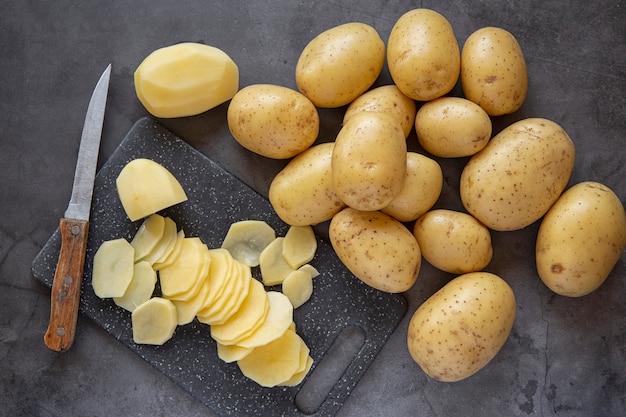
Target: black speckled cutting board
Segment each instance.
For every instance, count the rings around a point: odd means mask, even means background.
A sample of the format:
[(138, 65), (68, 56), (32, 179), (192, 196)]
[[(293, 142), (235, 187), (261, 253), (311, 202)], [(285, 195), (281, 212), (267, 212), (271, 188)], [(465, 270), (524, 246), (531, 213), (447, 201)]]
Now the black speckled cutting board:
[[(219, 247), (231, 223), (239, 220), (262, 219), (275, 228), (277, 235), (284, 235), (289, 227), (278, 218), (267, 200), (178, 137), (149, 117), (138, 121), (97, 175), (93, 197), (89, 238), (81, 297), (80, 312), (93, 320), (113, 336), (218, 414), (243, 416), (272, 415), (297, 416), (311, 415), (328, 416), (336, 413), (405, 314), (407, 306), (403, 296), (383, 293), (364, 285), (345, 268), (327, 242), (318, 238), (318, 252), (311, 263), (322, 273), (314, 281), (314, 293), (309, 302), (294, 311), (294, 318), (298, 332), (307, 343), (315, 363), (310, 375), (315, 371), (336, 340), (344, 329), (361, 329), (362, 344), (342, 375), (333, 386), (323, 403), (315, 410), (298, 408), (295, 397), (302, 386), (286, 388), (263, 388), (243, 376), (235, 363), (227, 364), (219, 359), (208, 326), (195, 321), (187, 325), (178, 327), (173, 338), (162, 346), (138, 345), (133, 342), (130, 313), (118, 307), (110, 300), (101, 300), (94, 294), (91, 284), (93, 256), (102, 241), (122, 237), (131, 240), (142, 221), (129, 222), (117, 195), (115, 180), (122, 168), (134, 158), (150, 158), (166, 167), (181, 183), (190, 200), (166, 210), (160, 213), (169, 216), (185, 231), (186, 236), (198, 236), (210, 247)], [(60, 237), (58, 229), (33, 261), (32, 269), (35, 279), (51, 288), (60, 245)]]

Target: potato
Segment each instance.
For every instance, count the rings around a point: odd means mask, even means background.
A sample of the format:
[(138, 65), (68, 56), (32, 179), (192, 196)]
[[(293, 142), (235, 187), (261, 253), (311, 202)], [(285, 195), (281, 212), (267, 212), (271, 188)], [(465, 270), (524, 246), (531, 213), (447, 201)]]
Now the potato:
[(164, 229), (163, 234), (156, 245), (152, 249), (142, 260), (148, 261), (151, 265), (165, 260), (173, 249), (176, 243), (177, 237), (177, 225), (170, 217), (164, 217)]
[(543, 216), (564, 190), (572, 173), (575, 159), (575, 150), (574, 145), (567, 133), (556, 123), (546, 119), (531, 118), (521, 120), (508, 126), (493, 138), (484, 149), (472, 157), (462, 171), (460, 183), (460, 194), (462, 202), (468, 212), (492, 230), (508, 231), (521, 229), (533, 223)]
[(443, 184), (443, 173), (439, 164), (434, 160), (418, 153), (414, 152), (407, 152), (407, 162), (406, 177), (401, 191), (390, 203), (381, 210), (384, 213), (389, 215), (402, 222), (409, 222), (414, 220), (431, 209), (438, 199), (441, 193)]
[(442, 97), (423, 104), (417, 113), (415, 123), (416, 132), (419, 142), (426, 151), (436, 156), (448, 158), (464, 157), (473, 155), (484, 148), (490, 140), (492, 131), (492, 123), (488, 114), (478, 105), (466, 99), (457, 97)]
[(292, 272), (295, 268), (291, 267), (283, 255), (285, 237), (278, 237), (268, 245), (261, 253), (259, 257), (259, 265), (263, 283), (267, 286), (271, 286), (281, 284), (288, 274)]
[(423, 256), (431, 265), (446, 272), (457, 274), (479, 271), (486, 267), (492, 259), (493, 251), (489, 229), (483, 225), (470, 215), (465, 213), (444, 209), (437, 209), (428, 212), (415, 221), (413, 231)]
[(523, 52), (514, 35), (504, 29), (495, 27), (486, 27), (477, 30), (468, 37), (463, 46), (461, 56), (461, 83), (465, 97), (481, 106), (490, 116), (495, 116), (513, 113), (520, 108), (526, 97), (528, 89), (528, 74)]
[(400, 222), (385, 214), (377, 211), (360, 211), (347, 207), (332, 218), (329, 228), (329, 238), (336, 253), (345, 266), (359, 279), (369, 286), (385, 292), (396, 293), (408, 290), (415, 282), (421, 266), (421, 254), (419, 246), (413, 234)]
[(227, 249), (234, 259), (248, 266), (253, 267), (258, 266), (259, 262), (259, 256), (263, 249), (276, 238), (274, 229), (264, 221), (258, 220), (244, 220), (231, 224), (222, 243), (221, 248)]
[(131, 161), (123, 167), (116, 179), (116, 185), (119, 197), (126, 213), (130, 220), (135, 221), (187, 200), (186, 193), (176, 178), (164, 167), (158, 163), (149, 159), (139, 158)]
[(428, 101), (442, 96), (451, 91), (457, 82), (460, 71), (460, 53), (459, 46), (452, 27), (448, 20), (442, 15), (432, 10), (420, 8), (409, 11), (402, 15), (393, 26), (387, 42), (387, 60), (390, 74), (395, 84), (406, 96), (419, 101)]
[(138, 99), (153, 116), (163, 118), (185, 117), (200, 114), (221, 104), (232, 98), (239, 88), (239, 73), (237, 65), (225, 52), (215, 47), (197, 43), (187, 42), (158, 49), (145, 58), (134, 73), (134, 84)]
[(165, 228), (165, 218), (158, 214), (152, 214), (145, 219), (130, 242), (135, 251), (135, 262), (143, 259), (158, 245), (163, 236)]
[(341, 200), (347, 205), (358, 210), (371, 211), (384, 208), (401, 192), (406, 175), (407, 144), (400, 125), (392, 116), (384, 113), (362, 112), (351, 117), (341, 129), (336, 138), (331, 160), (333, 183), (335, 191)]
[(295, 78), (298, 89), (318, 107), (325, 108), (334, 108), (346, 105), (368, 90), (376, 80), (381, 72), (385, 61), (385, 47), (384, 42), (374, 28), (364, 23), (356, 22), (351, 22), (331, 28), (321, 33), (309, 42), (303, 50), (297, 62), (295, 70)]
[(299, 307), (309, 300), (313, 292), (313, 285), (312, 276), (309, 271), (300, 269), (292, 272), (285, 278), (282, 284), (282, 293), (287, 296), (295, 309)]
[(416, 102), (405, 95), (394, 85), (384, 85), (368, 91), (363, 94), (350, 103), (344, 115), (343, 124), (355, 113), (366, 111), (373, 112), (382, 112), (396, 117), (402, 127), (405, 137), (408, 137), (413, 127), (416, 114)]
[(144, 344), (161, 345), (171, 339), (177, 327), (177, 314), (175, 306), (170, 300), (159, 297), (154, 297), (138, 306), (132, 313), (131, 318), (134, 342), (138, 344)]
[(331, 162), (334, 142), (315, 145), (301, 153), (289, 162), (273, 179), (269, 188), (269, 200), (277, 214), (284, 222), (290, 225), (299, 226), (315, 225), (328, 220), (345, 206), (336, 193), (333, 184)]
[(291, 226), (288, 230), (284, 238), (282, 254), (286, 261), (294, 270), (297, 269), (311, 261), (315, 255), (317, 248), (317, 240), (313, 230), (310, 226)]
[(161, 289), (163, 296), (170, 299), (183, 300), (187, 300), (195, 295), (199, 289), (211, 266), (212, 261), (207, 246), (197, 237), (185, 238), (182, 244), (181, 253), (177, 260), (171, 265), (160, 270), (159, 275)]
[(462, 380), (474, 374), (487, 365), (498, 353), (508, 338), (516, 317), (516, 303), (513, 291), (505, 281), (496, 275), (485, 272), (472, 272), (453, 279), (423, 303), (415, 312), (411, 319), (408, 327), (407, 344), (410, 355), (426, 374), (434, 379), (445, 382), (453, 382)]
[(134, 265), (132, 278), (124, 294), (120, 297), (113, 297), (114, 303), (119, 306), (131, 312), (135, 310), (135, 308), (151, 298), (154, 291), (157, 280), (157, 275), (150, 265), (148, 261), (140, 261), (134, 264)]
[(269, 310), (263, 324), (251, 334), (245, 338), (237, 342), (237, 345), (248, 348), (254, 348), (265, 345), (281, 337), (293, 322), (293, 306), (287, 297), (282, 293), (275, 291), (268, 291), (267, 295), (269, 302)]
[(122, 238), (104, 241), (98, 248), (94, 256), (92, 278), (92, 285), (94, 292), (98, 297), (103, 298), (122, 297), (125, 293), (132, 280), (134, 272), (134, 249), (126, 239)]
[(227, 111), (227, 121), (230, 132), (236, 141), (245, 148), (253, 152), (266, 157), (276, 159), (285, 159), (293, 157), (310, 147), (317, 138), (319, 131), (319, 115), (313, 103), (306, 97), (297, 91), (286, 87), (268, 84), (253, 84), (242, 89), (232, 98)]
[(550, 209), (542, 221), (538, 232), (536, 244), (536, 264), (539, 276), (546, 286), (556, 293), (564, 296), (579, 297), (591, 293), (600, 287), (620, 258), (626, 246), (626, 216), (622, 202), (610, 188), (598, 182), (586, 181), (574, 185), (565, 192)]

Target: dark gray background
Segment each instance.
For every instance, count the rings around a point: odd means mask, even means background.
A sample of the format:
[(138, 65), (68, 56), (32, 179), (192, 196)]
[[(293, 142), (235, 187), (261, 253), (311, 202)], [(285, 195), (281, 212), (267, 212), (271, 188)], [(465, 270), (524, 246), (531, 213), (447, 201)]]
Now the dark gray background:
[[(183, 41), (204, 42), (224, 49), (240, 66), (241, 86), (269, 82), (295, 88), (294, 70), (300, 51), (316, 34), (338, 24), (359, 20), (375, 27), (385, 41), (398, 16), (415, 7), (435, 8), (451, 21), (460, 45), (471, 32), (483, 26), (502, 26), (516, 35), (526, 55), (530, 81), (528, 99), (518, 113), (493, 120), (495, 132), (523, 117), (545, 117), (562, 125), (576, 143), (577, 159), (571, 183), (587, 180), (602, 181), (626, 201), (626, 5), (619, 1), (424, 1), (243, 1), (213, 2), (119, 1), (93, 2), (0, 1), (0, 214), (0, 402), (0, 416), (212, 415), (208, 409), (90, 321), (79, 317), (77, 338), (70, 352), (59, 354), (48, 351), (42, 341), (49, 314), (49, 290), (32, 279), (30, 264), (57, 226), (69, 199), (78, 143), (89, 96), (102, 70), (111, 62), (113, 69), (99, 165), (103, 164), (136, 121), (147, 114), (134, 95), (132, 73), (144, 57), (154, 49)], [(510, 337), (497, 357), (483, 371), (464, 381), (448, 385), (427, 378), (406, 351), (406, 329), (410, 316), (420, 303), (452, 277), (425, 264), (416, 285), (407, 293), (409, 312), (340, 411), (340, 416), (503, 416), (626, 416), (625, 259), (623, 255), (605, 284), (593, 294), (576, 300), (555, 296), (537, 279), (533, 259), (536, 223), (521, 232), (493, 233), (495, 257), (487, 269), (504, 277), (514, 289), (518, 303), (518, 317)], [(207, 114), (187, 119), (164, 121), (166, 126), (265, 196), (272, 177), (285, 162), (264, 159), (245, 152), (229, 136), (225, 121), (225, 105)], [(465, 160), (440, 160), (446, 180), (438, 206), (458, 209), (458, 178)], [(323, 122), (320, 141), (332, 140), (339, 127), (343, 109), (320, 111)], [(390, 83), (386, 69), (377, 84)], [(420, 150), (411, 136), (411, 148)]]

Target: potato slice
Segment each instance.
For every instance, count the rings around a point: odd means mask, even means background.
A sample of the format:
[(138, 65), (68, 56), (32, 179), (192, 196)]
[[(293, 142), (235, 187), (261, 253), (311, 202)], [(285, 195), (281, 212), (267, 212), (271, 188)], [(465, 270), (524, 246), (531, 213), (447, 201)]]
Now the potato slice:
[(314, 278), (320, 275), (319, 271), (314, 267), (310, 264), (305, 264), (298, 268), (300, 270), (304, 270), (308, 271), (311, 275), (312, 278)]
[(240, 346), (234, 345), (224, 345), (218, 342), (217, 345), (217, 351), (218, 357), (227, 363), (235, 362), (242, 359), (248, 355), (248, 354), (254, 350), (251, 348), (244, 348)]
[(186, 236), (184, 230), (181, 229), (176, 236), (176, 240), (173, 247), (168, 255), (162, 261), (156, 262), (151, 266), (157, 271), (158, 271), (174, 263), (177, 259), (180, 254), (183, 240)]
[(135, 308), (151, 298), (154, 291), (157, 279), (156, 271), (154, 271), (149, 263), (145, 261), (142, 261), (135, 263), (134, 268), (133, 277), (126, 291), (123, 296), (113, 298), (115, 304), (131, 312), (135, 310)]
[(175, 245), (177, 237), (177, 225), (171, 218), (167, 217), (164, 220), (164, 229), (163, 234), (157, 245), (141, 260), (148, 261), (151, 265), (163, 260), (167, 257)]
[(240, 308), (223, 324), (211, 326), (211, 336), (219, 343), (227, 345), (233, 345), (254, 333), (263, 325), (269, 313), (269, 299), (262, 283), (254, 278), (251, 278), (249, 291)]
[(159, 297), (153, 297), (136, 308), (132, 313), (131, 317), (133, 333), (133, 339), (135, 343), (140, 344), (162, 345), (172, 337), (177, 325), (176, 309), (173, 303), (169, 300)]
[(262, 325), (253, 333), (244, 339), (237, 342), (238, 346), (253, 348), (267, 344), (281, 337), (293, 321), (293, 306), (287, 297), (282, 293), (275, 291), (268, 291), (267, 295), (269, 302), (269, 310), (266, 318)]
[(313, 282), (311, 274), (309, 271), (299, 269), (292, 272), (286, 277), (282, 284), (282, 292), (285, 294), (292, 304), (294, 308), (297, 308), (309, 300), (313, 292)]
[(296, 373), (288, 380), (282, 383), (277, 385), (291, 387), (296, 386), (302, 382), (310, 370), (314, 362), (312, 356), (307, 356), (305, 366), (303, 370)]
[(122, 297), (126, 291), (133, 277), (134, 271), (134, 249), (127, 240), (123, 238), (109, 240), (102, 243), (94, 255), (92, 278), (92, 286), (96, 295), (101, 298)]
[(197, 315), (199, 320), (204, 323), (207, 324), (203, 319), (204, 315), (209, 315), (212, 311), (213, 305), (221, 296), (221, 295), (225, 290), (231, 266), (234, 261), (231, 255), (224, 249), (212, 249), (208, 251), (211, 258), (211, 264), (208, 272), (207, 279), (209, 283), (210, 291), (208, 296), (203, 306)]
[(118, 194), (124, 209), (130, 220), (134, 221), (146, 217), (159, 211), (187, 200), (186, 194), (179, 182), (165, 167), (154, 161), (142, 157), (131, 161), (123, 168), (116, 179), (116, 183)]
[(283, 243), (283, 256), (291, 268), (296, 269), (311, 261), (316, 253), (317, 247), (317, 239), (311, 226), (290, 226)]
[(259, 257), (259, 264), (263, 283), (267, 286), (277, 285), (282, 283), (286, 276), (294, 270), (287, 262), (283, 255), (284, 237), (277, 237), (262, 251)]
[(251, 272), (247, 273), (244, 268), (250, 269), (248, 267), (233, 259), (228, 275), (229, 275), (224, 290), (218, 299), (207, 309), (203, 310), (201, 320), (204, 324), (217, 325), (222, 324), (230, 318), (237, 310), (241, 305), (249, 292), (250, 280), (252, 277)]
[(259, 265), (259, 256), (263, 249), (273, 241), (276, 237), (274, 229), (264, 221), (256, 220), (247, 220), (232, 223), (222, 243), (221, 247), (227, 249), (236, 260), (250, 267), (254, 267)]
[(245, 357), (237, 362), (240, 369), (245, 376), (253, 380), (263, 387), (272, 387), (288, 380), (295, 374), (300, 364), (300, 355), (302, 340), (296, 333), (290, 330), (285, 330), (280, 337), (262, 346), (257, 347)]
[(197, 237), (185, 238), (182, 243), (181, 253), (175, 263), (167, 267), (160, 270), (159, 275), (162, 293), (165, 298), (184, 300), (191, 298), (200, 286), (203, 275), (208, 270), (211, 260), (207, 253), (209, 248)]
[(135, 262), (142, 260), (158, 245), (163, 236), (165, 228), (165, 219), (162, 215), (154, 214), (146, 218), (141, 225), (130, 242), (135, 251)]
[(204, 305), (209, 293), (210, 289), (208, 284), (208, 280), (204, 279), (196, 294), (186, 300), (171, 300), (175, 306), (177, 311), (178, 325), (184, 325), (192, 322), (196, 316), (198, 312)]

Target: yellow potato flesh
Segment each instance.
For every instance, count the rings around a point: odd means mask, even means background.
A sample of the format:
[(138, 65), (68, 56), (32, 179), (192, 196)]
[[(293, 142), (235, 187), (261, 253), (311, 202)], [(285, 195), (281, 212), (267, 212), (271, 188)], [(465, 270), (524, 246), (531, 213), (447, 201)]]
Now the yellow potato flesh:
[(142, 157), (131, 161), (123, 168), (116, 179), (116, 184), (119, 197), (125, 211), (131, 221), (135, 221), (187, 200), (186, 194), (179, 182), (165, 167), (154, 161)]
[(172, 337), (177, 326), (177, 316), (176, 308), (171, 301), (160, 297), (153, 297), (136, 308), (131, 315), (134, 342), (138, 344), (143, 344), (162, 345)]
[(311, 272), (304, 270), (297, 270), (290, 273), (285, 279), (282, 284), (282, 292), (285, 294), (292, 304), (294, 308), (297, 308), (309, 300), (313, 292), (313, 284)]
[(177, 259), (180, 254), (182, 247), (182, 243), (185, 237), (185, 233), (183, 230), (179, 230), (176, 236), (176, 239), (171, 250), (170, 249), (169, 253), (164, 259), (154, 263), (152, 266), (156, 271), (158, 271), (164, 268), (173, 264)]
[(285, 236), (283, 243), (283, 256), (291, 268), (296, 269), (311, 261), (313, 258), (317, 249), (317, 241), (313, 229), (309, 226), (291, 226)]
[(282, 336), (293, 321), (293, 306), (287, 297), (282, 293), (274, 291), (268, 291), (267, 295), (269, 303), (269, 310), (266, 318), (262, 325), (253, 333), (249, 336), (237, 342), (237, 345), (245, 347), (252, 348), (265, 345)]
[(146, 218), (137, 231), (130, 243), (133, 247), (135, 251), (135, 261), (139, 261), (142, 260), (158, 245), (164, 234), (165, 228), (165, 219), (163, 216), (156, 214), (152, 214)]
[(263, 283), (267, 286), (277, 285), (283, 282), (286, 276), (294, 270), (287, 262), (283, 255), (284, 237), (278, 237), (266, 247), (260, 255), (259, 260), (259, 264)]
[(224, 51), (208, 45), (186, 42), (159, 49), (147, 56), (134, 73), (134, 80), (137, 97), (152, 115), (163, 118), (184, 117), (202, 113), (227, 101), (233, 97), (239, 88), (239, 73), (237, 65)]
[(198, 238), (185, 238), (182, 244), (181, 252), (176, 262), (169, 266), (160, 270), (159, 275), (161, 285), (161, 289), (164, 297), (182, 300), (190, 298), (200, 286), (200, 278), (210, 266), (211, 259), (207, 254), (208, 250), (205, 244)]
[(125, 293), (132, 280), (134, 272), (134, 249), (127, 240), (120, 238), (103, 242), (99, 247), (94, 256), (92, 278), (92, 286), (96, 295), (101, 298), (122, 297)]
[(230, 318), (237, 310), (241, 305), (248, 294), (252, 277), (248, 267), (236, 261), (232, 261), (231, 266), (225, 287), (220, 296), (210, 307), (203, 309), (200, 319), (203, 323), (213, 325), (222, 324)]
[(222, 243), (221, 247), (227, 249), (236, 260), (248, 266), (253, 267), (258, 266), (259, 262), (258, 258), (263, 249), (276, 238), (274, 229), (265, 222), (257, 220), (246, 220), (232, 223)]
[(157, 245), (142, 259), (149, 262), (152, 265), (167, 258), (167, 257), (175, 245), (177, 237), (177, 227), (175, 222), (170, 218), (166, 216), (165, 221), (163, 234)]
[[(177, 311), (178, 324), (181, 325), (191, 323), (205, 303), (205, 301), (208, 296), (210, 289), (208, 282), (205, 277), (197, 292), (190, 298), (186, 300), (179, 300), (173, 299), (171, 300), (175, 306)], [(203, 279), (199, 277), (199, 279)]]
[(314, 361), (311, 356), (307, 356), (304, 369), (296, 373), (288, 380), (277, 385), (283, 386), (287, 386), (291, 387), (300, 384), (304, 379), (310, 370), (312, 366)]
[(227, 363), (235, 362), (242, 359), (252, 352), (253, 348), (244, 348), (240, 346), (234, 345), (224, 345), (218, 342), (217, 345), (217, 351), (218, 357), (222, 360)]
[(229, 273), (233, 259), (226, 249), (212, 249), (208, 251), (211, 258), (211, 264), (209, 269), (207, 278), (210, 289), (208, 297), (205, 301), (205, 305), (198, 313), (199, 319), (202, 320), (202, 316), (211, 312), (213, 304), (218, 300), (225, 289), (227, 281), (229, 277)]
[(157, 280), (157, 275), (148, 262), (144, 261), (135, 263), (133, 271), (133, 276), (131, 281), (123, 296), (113, 298), (115, 304), (131, 312), (134, 311), (137, 306), (150, 299), (154, 291)]

